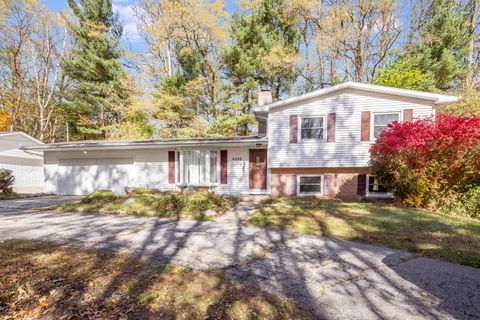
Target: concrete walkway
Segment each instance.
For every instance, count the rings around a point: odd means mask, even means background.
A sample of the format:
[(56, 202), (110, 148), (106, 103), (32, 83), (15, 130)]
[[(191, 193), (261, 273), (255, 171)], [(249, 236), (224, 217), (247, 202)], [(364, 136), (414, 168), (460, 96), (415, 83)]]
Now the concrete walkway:
[(177, 221), (137, 217), (125, 217), (35, 212), (24, 207), (16, 209), (11, 205), (3, 209), (0, 203), (0, 239), (30, 239), (135, 253), (162, 261), (202, 270), (210, 268), (224, 268), (231, 277), (257, 285), (260, 289), (283, 294), (314, 313), (321, 319), (454, 319), (480, 319), (480, 270), (433, 259), (421, 258), (409, 253), (353, 242), (317, 236), (296, 236), (282, 231), (245, 226), (243, 222), (252, 209), (249, 205), (243, 204), (226, 216), (213, 222)]

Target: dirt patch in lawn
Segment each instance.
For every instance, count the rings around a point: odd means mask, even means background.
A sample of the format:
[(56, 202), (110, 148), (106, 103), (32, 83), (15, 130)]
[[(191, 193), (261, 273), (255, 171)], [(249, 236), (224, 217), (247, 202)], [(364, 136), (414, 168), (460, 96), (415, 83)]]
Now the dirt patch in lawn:
[(329, 236), (375, 244), (444, 259), (454, 262), (475, 267), (480, 267), (480, 220), (476, 219), (449, 216), (430, 212), (389, 205), (364, 202), (346, 202), (333, 200), (313, 199), (281, 199), (263, 202), (258, 209), (251, 217), (248, 223), (258, 226), (267, 227), (274, 227), (303, 234), (313, 234)]
[(227, 279), (223, 271), (219, 270), (199, 272), (166, 264), (161, 264), (131, 255), (109, 253), (43, 243), (12, 240), (0, 242), (0, 319), (184, 319), (313, 319), (311, 315), (290, 301), (279, 296), (263, 293), (253, 287)]

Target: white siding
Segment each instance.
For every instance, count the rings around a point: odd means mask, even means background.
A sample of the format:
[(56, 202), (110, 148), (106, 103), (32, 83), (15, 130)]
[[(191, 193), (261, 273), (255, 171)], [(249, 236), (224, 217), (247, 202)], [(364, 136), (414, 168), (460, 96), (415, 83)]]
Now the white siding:
[[(49, 193), (59, 193), (62, 187), (71, 176), (84, 171), (89, 173), (93, 176), (104, 173), (96, 171), (99, 161), (106, 165), (113, 159), (124, 159), (129, 158), (133, 159), (133, 164), (129, 172), (132, 177), (130, 186), (142, 188), (154, 188), (164, 191), (179, 190), (176, 185), (168, 183), (168, 152), (176, 149), (146, 149), (144, 150), (124, 150), (90, 151), (86, 154), (81, 151), (63, 151), (57, 152), (49, 151), (45, 152), (45, 163), (44, 167), (45, 177), (45, 190)], [(224, 185), (220, 184), (212, 189), (220, 193), (233, 194), (248, 193), (248, 180), (249, 176), (248, 171), (248, 159), (249, 153), (248, 148), (204, 148), (212, 150), (228, 150), (228, 184)], [(83, 180), (74, 182), (83, 189), (87, 190), (88, 186), (84, 185)], [(71, 169), (67, 172), (64, 165), (78, 164), (77, 168)], [(184, 148), (181, 150), (193, 149), (195, 148)], [(91, 181), (86, 184), (94, 184)]]
[(44, 187), (43, 183), (44, 179), (43, 173), (42, 160), (32, 159), (13, 158), (5, 157), (0, 156), (0, 168), (10, 170), (15, 178), (13, 189), (17, 192), (32, 192), (37, 193), (43, 192)]
[[(366, 167), (369, 159), (369, 148), (373, 142), (361, 142), (360, 138), (361, 130), (361, 111), (367, 111), (376, 112), (399, 111), (403, 113), (403, 109), (413, 109), (414, 118), (429, 116), (434, 114), (434, 109), (431, 103), (421, 100), (373, 93), (356, 90), (349, 89), (333, 94), (308, 100), (276, 109), (271, 110), (269, 115), (268, 138), (269, 136), (268, 154), (269, 168), (296, 167)], [(307, 116), (325, 116), (329, 113), (336, 113), (336, 129), (335, 142), (331, 142), (311, 140), (300, 140), (296, 143), (289, 143), (290, 115)]]
[(249, 193), (249, 148), (230, 148), (225, 150), (229, 151), (228, 152), (227, 170), (228, 174), (227, 178), (228, 180), (228, 184), (221, 184), (215, 189), (220, 193), (230, 194), (234, 194)]
[(14, 190), (18, 192), (43, 192), (44, 186), (43, 167), (43, 162), (41, 153), (28, 153), (18, 148), (25, 146), (35, 146), (40, 144), (20, 134), (9, 134), (7, 135), (0, 135), (0, 168), (11, 170), (15, 178), (14, 186)]
[(144, 188), (152, 188), (162, 190), (179, 190), (176, 186), (168, 183), (168, 149), (153, 149), (151, 150), (142, 150), (136, 151), (135, 162), (135, 187)]

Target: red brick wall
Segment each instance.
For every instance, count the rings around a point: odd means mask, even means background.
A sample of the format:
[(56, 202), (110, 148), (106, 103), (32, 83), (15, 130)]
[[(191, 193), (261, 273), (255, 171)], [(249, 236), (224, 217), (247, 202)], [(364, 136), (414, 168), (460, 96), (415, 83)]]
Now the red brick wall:
[(296, 196), (297, 186), (296, 186), (298, 174), (330, 174), (332, 177), (332, 181), (331, 194), (327, 197), (338, 198), (348, 200), (358, 199), (357, 191), (358, 175), (368, 173), (368, 168), (272, 168), (272, 177), (271, 190), (273, 198), (284, 197), (289, 197)]

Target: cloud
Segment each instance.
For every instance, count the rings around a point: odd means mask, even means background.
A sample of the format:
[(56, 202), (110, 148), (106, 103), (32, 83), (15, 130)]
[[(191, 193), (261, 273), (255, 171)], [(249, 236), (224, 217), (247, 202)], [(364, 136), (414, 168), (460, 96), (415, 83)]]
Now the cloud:
[(138, 40), (140, 37), (140, 35), (137, 24), (137, 20), (134, 14), (133, 5), (132, 7), (131, 1), (127, 0), (114, 0), (112, 7), (114, 12), (118, 12), (121, 21), (123, 25), (124, 35), (132, 40)]

